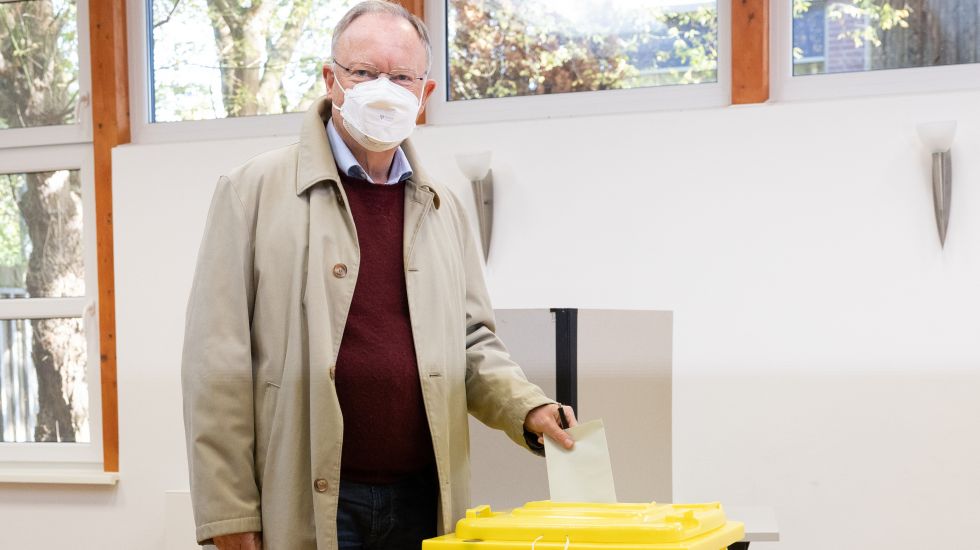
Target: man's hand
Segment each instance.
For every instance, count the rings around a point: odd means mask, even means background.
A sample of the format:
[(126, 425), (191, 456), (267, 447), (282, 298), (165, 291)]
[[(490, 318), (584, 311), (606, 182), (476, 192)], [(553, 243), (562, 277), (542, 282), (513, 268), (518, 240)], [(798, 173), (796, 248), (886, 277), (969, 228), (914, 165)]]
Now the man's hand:
[[(544, 444), (544, 434), (567, 449), (571, 449), (575, 441), (560, 427), (559, 405), (551, 404), (538, 407), (530, 411), (527, 416), (524, 425), (526, 430), (538, 435), (538, 443)], [(578, 424), (571, 406), (563, 406), (569, 427), (573, 427)]]
[(240, 533), (215, 537), (213, 541), (218, 550), (262, 550), (262, 541), (260, 533), (252, 532), (250, 533)]

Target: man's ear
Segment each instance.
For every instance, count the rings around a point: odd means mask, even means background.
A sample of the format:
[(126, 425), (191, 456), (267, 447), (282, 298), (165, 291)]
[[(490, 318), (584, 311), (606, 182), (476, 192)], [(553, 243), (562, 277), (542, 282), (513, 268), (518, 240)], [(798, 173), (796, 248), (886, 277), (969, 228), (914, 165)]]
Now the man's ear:
[(425, 82), (422, 95), (421, 101), (422, 107), (419, 113), (420, 115), (424, 113), (427, 106), (428, 102), (437, 86), (436, 81), (430, 79)]
[(336, 99), (333, 96), (333, 87), (335, 80), (336, 76), (330, 64), (331, 63), (325, 63), (322, 67), (322, 73), (323, 77), (326, 87), (326, 91), (327, 97), (332, 100)]

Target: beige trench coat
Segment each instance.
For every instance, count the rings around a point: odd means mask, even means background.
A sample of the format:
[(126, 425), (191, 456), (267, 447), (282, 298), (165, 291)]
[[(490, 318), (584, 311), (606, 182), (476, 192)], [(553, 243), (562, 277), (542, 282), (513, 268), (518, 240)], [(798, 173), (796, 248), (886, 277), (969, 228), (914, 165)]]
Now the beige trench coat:
[[(359, 269), (359, 253), (354, 224), (323, 125), (332, 110), (324, 97), (306, 113), (299, 142), (258, 156), (219, 180), (209, 212), (188, 307), (182, 369), (184, 413), (197, 540), (202, 543), (223, 534), (261, 530), (266, 550), (335, 549), (343, 422), (334, 384), (334, 368)], [(484, 283), (478, 247), (457, 197), (425, 176), (410, 144), (402, 145), (416, 174), (406, 183), (404, 244), (405, 276), (421, 387), (431, 432), (440, 486), (439, 533), (450, 531), (469, 505), (468, 411), (523, 446), (523, 422), (529, 410), (552, 401), (527, 380), (496, 336), (492, 310)]]

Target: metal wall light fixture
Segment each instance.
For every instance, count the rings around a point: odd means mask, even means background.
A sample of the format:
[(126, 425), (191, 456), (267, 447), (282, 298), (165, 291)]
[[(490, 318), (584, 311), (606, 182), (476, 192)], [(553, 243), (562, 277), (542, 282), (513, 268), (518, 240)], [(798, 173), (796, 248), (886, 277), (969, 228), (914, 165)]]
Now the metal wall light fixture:
[(957, 123), (953, 121), (942, 121), (919, 124), (918, 129), (921, 140), (932, 154), (932, 180), (935, 216), (941, 244), (944, 248), (949, 223), (951, 200), (952, 176), (951, 148), (956, 132)]
[(488, 260), (493, 224), (493, 180), (490, 165), (492, 154), (489, 150), (485, 152), (457, 154), (456, 159), (458, 167), (471, 183), (475, 200), (482, 247), (485, 260)]

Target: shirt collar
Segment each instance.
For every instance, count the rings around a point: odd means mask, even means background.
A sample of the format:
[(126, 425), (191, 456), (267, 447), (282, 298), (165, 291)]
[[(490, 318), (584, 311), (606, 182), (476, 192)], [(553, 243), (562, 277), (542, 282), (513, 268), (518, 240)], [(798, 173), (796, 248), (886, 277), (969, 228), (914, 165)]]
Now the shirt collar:
[[(374, 183), (362, 166), (358, 163), (353, 154), (336, 129), (332, 117), (326, 123), (327, 136), (337, 165), (340, 171), (350, 177)], [(389, 174), (386, 184), (396, 184), (413, 176), (412, 168), (401, 146), (396, 149)]]

